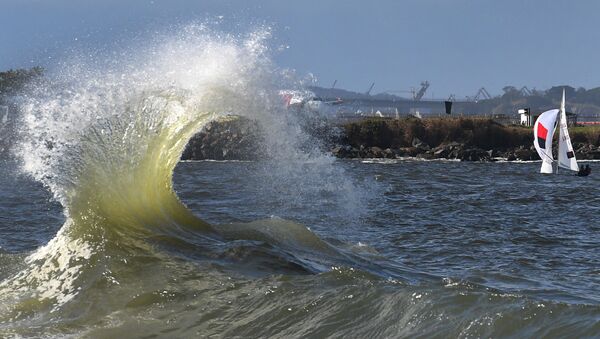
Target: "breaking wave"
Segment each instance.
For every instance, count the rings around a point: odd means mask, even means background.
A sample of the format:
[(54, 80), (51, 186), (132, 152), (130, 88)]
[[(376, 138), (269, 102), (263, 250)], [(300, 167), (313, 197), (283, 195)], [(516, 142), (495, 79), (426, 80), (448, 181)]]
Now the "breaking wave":
[[(282, 118), (283, 104), (275, 89), (285, 80), (270, 61), (266, 41), (271, 33), (264, 28), (243, 37), (213, 32), (201, 25), (187, 27), (181, 32), (158, 39), (147, 48), (91, 61), (81, 57), (66, 62), (34, 86), (21, 100), (21, 126), (16, 154), (21, 160), (23, 171), (45, 185), (63, 206), (66, 222), (50, 242), (27, 257), (25, 268), (0, 284), (0, 321), (17, 321), (44, 310), (50, 313), (66, 307), (74, 298), (91, 298), (90, 293), (102, 286), (117, 286), (132, 278), (132, 267), (143, 267), (153, 262), (153, 268), (147, 271), (166, 270), (174, 256), (164, 255), (168, 251), (179, 255), (187, 250), (192, 255), (211, 259), (227, 257), (220, 248), (225, 241), (244, 239), (266, 242), (272, 246), (339, 255), (336, 251), (303, 226), (278, 218), (246, 224), (213, 226), (193, 215), (177, 197), (172, 184), (173, 172), (189, 139), (211, 121), (232, 113), (241, 114), (285, 129), (287, 147), (298, 155), (307, 153), (298, 149), (303, 136)], [(314, 269), (293, 260), (294, 254), (280, 259), (282, 266), (301, 271)], [(304, 158), (320, 162), (321, 169), (330, 166), (333, 160), (312, 154)], [(274, 138), (281, 144), (281, 134), (273, 134)], [(294, 174), (290, 166), (282, 175)]]

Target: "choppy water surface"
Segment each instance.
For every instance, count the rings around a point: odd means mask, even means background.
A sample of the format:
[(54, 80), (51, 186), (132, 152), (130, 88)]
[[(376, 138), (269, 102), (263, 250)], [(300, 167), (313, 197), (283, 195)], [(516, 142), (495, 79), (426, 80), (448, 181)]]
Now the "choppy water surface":
[[(153, 250), (128, 256), (130, 263), (117, 260), (107, 267), (112, 277), (78, 281), (83, 293), (55, 309), (29, 305), (0, 315), (0, 333), (5, 335), (60, 336), (67, 334), (99, 336), (128, 335), (190, 336), (195, 335), (251, 336), (425, 336), (596, 336), (600, 331), (600, 265), (598, 213), (600, 208), (597, 175), (584, 178), (562, 175), (543, 176), (537, 173), (538, 164), (399, 161), (394, 163), (365, 163), (358, 161), (341, 161), (334, 163), (355, 180), (374, 187), (361, 209), (350, 211), (327, 190), (309, 194), (295, 183), (269, 178), (269, 164), (254, 162), (187, 162), (178, 164), (174, 177), (176, 193), (191, 210), (210, 224), (227, 226), (233, 223), (253, 223), (263, 236), (248, 235), (249, 227), (230, 240), (169, 236), (152, 236)], [(2, 278), (22, 267), (25, 254), (50, 240), (62, 225), (61, 209), (43, 188), (28, 180), (10, 175), (2, 177), (0, 235)], [(316, 236), (303, 231), (306, 225)]]

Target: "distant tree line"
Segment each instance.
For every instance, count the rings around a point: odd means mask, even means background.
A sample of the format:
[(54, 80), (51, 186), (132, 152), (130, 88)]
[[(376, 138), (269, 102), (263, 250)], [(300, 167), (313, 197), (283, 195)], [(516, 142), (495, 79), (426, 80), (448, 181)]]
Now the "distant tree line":
[(507, 86), (503, 88), (503, 94), (495, 97), (477, 102), (478, 110), (484, 112), (495, 114), (516, 114), (518, 109), (527, 107), (531, 108), (533, 113), (539, 113), (545, 110), (555, 108), (560, 104), (563, 89), (565, 90), (567, 105), (567, 111), (579, 114), (583, 116), (600, 114), (600, 87), (587, 90), (583, 87), (575, 88), (571, 86), (555, 86), (545, 90), (530, 90), (525, 87), (519, 89), (514, 86)]
[[(576, 88), (564, 85), (566, 86), (554, 86), (547, 90), (542, 91), (534, 89), (530, 90), (525, 87), (518, 89), (514, 86), (507, 86), (503, 88), (504, 94), (499, 97), (501, 99), (505, 101), (512, 101), (520, 98), (535, 97), (552, 101), (560, 101), (562, 97), (562, 91), (564, 90), (569, 102), (576, 103), (580, 103), (600, 105), (600, 87), (594, 88), (588, 90), (582, 87)], [(493, 100), (498, 98), (493, 98)]]

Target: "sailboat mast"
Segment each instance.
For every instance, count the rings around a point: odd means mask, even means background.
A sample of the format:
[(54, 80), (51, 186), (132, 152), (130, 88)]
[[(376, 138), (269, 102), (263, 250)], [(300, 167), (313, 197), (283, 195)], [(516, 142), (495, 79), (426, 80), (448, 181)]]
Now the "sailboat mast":
[[(557, 125), (555, 126), (559, 128), (562, 121), (563, 114), (565, 111), (565, 89), (563, 88), (562, 98), (559, 112), (558, 113), (558, 117), (556, 121)], [(560, 165), (558, 159), (556, 162), (556, 174), (558, 174)], [(559, 133), (558, 138), (559, 136), (558, 149), (559, 155), (561, 150), (560, 148), (561, 144), (560, 139), (561, 135)]]
[[(564, 101), (564, 88), (563, 90), (563, 97), (561, 102), (561, 106), (557, 115), (555, 130), (560, 128), (560, 121), (562, 116), (562, 112)], [(557, 158), (556, 163), (556, 170), (555, 174), (558, 174), (559, 168), (559, 162)], [(560, 133), (558, 136), (559, 140), (558, 145), (558, 152), (560, 152)], [(561, 153), (557, 153), (557, 157), (558, 159), (558, 155)]]
[[(560, 109), (558, 113), (557, 123), (557, 127), (560, 129), (563, 117), (566, 113), (565, 108), (565, 90), (563, 87), (563, 90), (561, 102)], [(560, 140), (562, 134), (560, 133), (559, 132), (558, 152), (559, 156), (557, 157), (560, 159), (561, 146), (562, 144)], [(559, 169), (560, 165), (560, 161), (558, 159), (556, 162), (557, 165), (556, 170), (556, 174), (558, 174)]]
[(566, 115), (565, 108), (565, 90), (563, 87), (562, 99), (560, 109), (561, 114), (565, 113)]

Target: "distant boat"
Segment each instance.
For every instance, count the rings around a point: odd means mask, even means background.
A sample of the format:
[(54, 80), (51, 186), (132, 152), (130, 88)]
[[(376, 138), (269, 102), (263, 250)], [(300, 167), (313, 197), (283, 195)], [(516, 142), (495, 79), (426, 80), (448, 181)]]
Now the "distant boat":
[[(565, 107), (565, 92), (563, 88), (563, 94), (560, 109), (552, 109), (541, 114), (536, 121), (534, 125), (534, 145), (542, 161), (540, 173), (558, 173), (558, 167), (578, 172), (579, 169), (568, 131)], [(554, 171), (554, 160), (552, 152), (552, 141), (557, 121), (559, 129), (558, 156), (556, 171)]]

